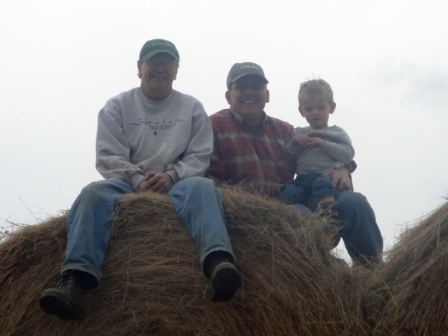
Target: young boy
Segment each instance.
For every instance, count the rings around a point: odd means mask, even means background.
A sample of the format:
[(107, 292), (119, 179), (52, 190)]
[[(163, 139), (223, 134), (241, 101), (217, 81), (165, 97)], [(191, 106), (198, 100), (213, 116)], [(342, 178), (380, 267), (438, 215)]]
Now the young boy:
[(333, 99), (333, 93), (329, 84), (321, 79), (307, 81), (301, 84), (298, 97), (300, 114), (310, 123), (308, 127), (294, 128), (293, 137), (287, 145), (288, 152), (296, 158), (296, 177), (294, 181), (289, 182), (282, 187), (282, 196), (285, 202), (293, 204), (300, 204), (305, 205), (314, 211), (322, 214), (331, 213), (336, 210), (336, 199), (337, 193), (336, 189), (332, 184), (331, 177), (322, 175), (324, 171), (340, 167), (350, 163), (354, 156), (354, 151), (349, 137), (341, 127), (328, 125), (329, 116), (335, 111), (336, 105)]

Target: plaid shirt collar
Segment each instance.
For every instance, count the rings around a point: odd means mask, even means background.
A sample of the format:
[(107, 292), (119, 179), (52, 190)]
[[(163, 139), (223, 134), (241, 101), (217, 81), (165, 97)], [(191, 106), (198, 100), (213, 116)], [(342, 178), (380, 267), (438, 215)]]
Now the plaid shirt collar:
[(267, 123), (268, 119), (266, 114), (263, 110), (262, 113), (262, 117), (261, 115), (262, 122), (261, 124), (256, 126), (249, 123), (242, 117), (238, 113), (234, 111), (231, 108), (229, 109), (232, 115), (236, 122), (242, 126), (245, 130), (250, 132), (253, 133), (260, 133), (265, 130)]

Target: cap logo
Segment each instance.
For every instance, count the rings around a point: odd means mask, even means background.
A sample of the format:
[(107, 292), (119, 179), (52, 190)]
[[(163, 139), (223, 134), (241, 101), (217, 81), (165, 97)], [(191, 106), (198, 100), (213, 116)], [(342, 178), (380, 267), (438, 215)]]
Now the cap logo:
[(232, 67), (227, 77), (227, 86), (230, 90), (231, 85), (236, 81), (245, 76), (250, 75), (255, 75), (261, 77), (265, 83), (265, 85), (269, 83), (264, 74), (263, 70), (260, 65), (250, 62), (245, 62), (243, 63), (235, 63)]
[(257, 66), (253, 65), (242, 65), (241, 68), (242, 69), (252, 68), (253, 69), (259, 69)]
[(156, 46), (160, 45), (165, 46), (171, 46), (171, 44), (166, 42), (162, 42), (156, 41), (158, 42), (154, 42), (150, 45), (152, 46)]

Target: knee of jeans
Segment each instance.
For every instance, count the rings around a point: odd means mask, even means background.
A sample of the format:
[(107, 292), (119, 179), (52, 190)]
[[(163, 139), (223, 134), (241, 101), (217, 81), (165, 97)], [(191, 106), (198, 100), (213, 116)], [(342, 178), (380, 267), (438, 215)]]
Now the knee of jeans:
[(213, 180), (207, 178), (199, 177), (191, 177), (184, 180), (185, 186), (187, 188), (203, 190), (207, 188), (213, 188), (215, 184)]
[(86, 201), (93, 202), (99, 199), (103, 199), (105, 195), (109, 194), (106, 191), (104, 181), (96, 181), (98, 182), (93, 182), (84, 187), (81, 192), (79, 198), (80, 196), (80, 201)]
[(337, 197), (338, 207), (341, 208), (347, 207), (356, 208), (362, 208), (369, 205), (369, 204), (366, 197), (360, 193), (349, 191), (342, 191), (344, 192), (339, 192)]
[(81, 192), (81, 195), (86, 196), (95, 195), (98, 193), (99, 189), (101, 189), (99, 185), (99, 182), (92, 182), (83, 188)]

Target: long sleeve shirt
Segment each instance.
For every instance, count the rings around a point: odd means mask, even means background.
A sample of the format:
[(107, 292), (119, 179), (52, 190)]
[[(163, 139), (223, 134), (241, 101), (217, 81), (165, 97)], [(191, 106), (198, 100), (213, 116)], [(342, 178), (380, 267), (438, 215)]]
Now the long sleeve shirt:
[(287, 152), (287, 145), (292, 136), (293, 126), (288, 123), (272, 117), (268, 116), (263, 112), (263, 120), (262, 125), (258, 127), (248, 124), (243, 118), (233, 111), (227, 109), (218, 112), (210, 116), (214, 134), (214, 147), (209, 169), (207, 171), (207, 175), (232, 185), (239, 185), (247, 189), (251, 189), (270, 197), (278, 197), (280, 193), (280, 186), (293, 179), (295, 166), (293, 157)]
[(153, 101), (146, 97), (140, 88), (134, 88), (110, 99), (99, 113), (96, 147), (96, 168), (104, 178), (120, 177), (136, 188), (144, 177), (145, 173), (151, 171), (168, 173), (174, 183), (185, 178), (195, 176), (203, 176), (209, 164), (213, 146), (213, 134), (210, 121), (202, 105), (197, 99), (174, 90), (163, 101)]
[[(293, 135), (288, 144), (288, 150), (296, 159), (296, 174), (299, 175), (311, 173), (321, 173), (328, 169), (336, 169), (350, 163), (353, 159), (355, 152), (350, 139), (346, 132), (341, 128), (337, 126), (333, 126), (322, 129), (316, 130), (313, 127), (310, 126), (306, 127), (299, 127), (294, 129)], [(295, 143), (294, 137), (300, 134), (308, 135), (311, 132), (319, 132), (319, 137), (325, 140), (324, 146), (321, 148), (315, 148), (303, 151), (304, 150)]]

